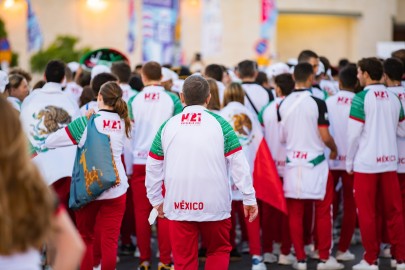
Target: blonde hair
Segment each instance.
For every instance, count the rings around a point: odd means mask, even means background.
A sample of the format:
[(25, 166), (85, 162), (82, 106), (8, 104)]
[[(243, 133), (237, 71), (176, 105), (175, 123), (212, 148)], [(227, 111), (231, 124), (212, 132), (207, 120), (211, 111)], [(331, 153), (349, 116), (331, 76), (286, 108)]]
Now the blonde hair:
[(16, 252), (24, 252), (30, 248), (40, 246), (46, 239), (51, 230), (51, 221), (55, 208), (55, 199), (52, 193), (41, 177), (38, 170), (29, 157), (27, 143), (27, 139), (22, 129), (18, 114), (12, 107), (7, 100), (0, 96), (0, 125), (3, 129), (0, 133), (0, 255), (9, 255)]
[(239, 83), (233, 82), (227, 86), (224, 93), (224, 98), (223, 105), (224, 107), (229, 103), (233, 101), (240, 102), (238, 103), (244, 104), (245, 93), (242, 87)]
[(209, 85), (211, 97), (210, 101), (207, 106), (207, 109), (210, 110), (215, 110), (219, 111), (221, 107), (221, 102), (220, 102), (218, 86), (215, 80), (208, 78), (207, 81)]

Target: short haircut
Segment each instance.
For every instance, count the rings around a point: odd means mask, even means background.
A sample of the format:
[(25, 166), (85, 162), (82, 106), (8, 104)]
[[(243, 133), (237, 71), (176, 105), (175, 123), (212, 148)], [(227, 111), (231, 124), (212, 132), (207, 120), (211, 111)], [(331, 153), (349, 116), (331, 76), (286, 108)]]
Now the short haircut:
[(65, 76), (65, 63), (59, 60), (52, 60), (47, 63), (45, 70), (45, 78), (47, 82), (61, 83), (63, 80)]
[(306, 82), (311, 75), (313, 75), (313, 68), (311, 64), (304, 62), (297, 64), (294, 69), (294, 78), (296, 82), (301, 82), (299, 83)]
[(131, 69), (128, 63), (123, 61), (119, 61), (112, 64), (111, 69), (111, 73), (115, 75), (118, 79), (120, 83), (128, 83), (131, 75)]
[(399, 49), (399, 50), (392, 52), (391, 56), (395, 58), (396, 58), (400, 59), (403, 63), (405, 67), (405, 49)]
[(148, 80), (155, 81), (160, 81), (162, 77), (162, 69), (160, 64), (154, 61), (149, 61), (151, 62), (148, 62), (142, 66), (142, 76), (145, 76)]
[(199, 75), (191, 75), (184, 81), (183, 90), (182, 90), (184, 98), (186, 105), (200, 105), (204, 104), (210, 93), (209, 85), (206, 79)]
[(389, 58), (385, 60), (383, 64), (384, 73), (388, 76), (389, 79), (396, 81), (400, 81), (402, 80), (402, 76), (404, 72), (404, 65), (401, 60), (400, 60), (396, 58)]
[(266, 73), (262, 71), (259, 71), (256, 77), (255, 82), (260, 85), (263, 86), (263, 84), (267, 82), (268, 84), (268, 78)]
[(274, 79), (275, 84), (280, 88), (283, 95), (286, 96), (290, 94), (294, 89), (295, 83), (293, 78), (291, 74), (289, 73), (282, 73), (284, 74), (277, 75)]
[(339, 75), (339, 81), (343, 89), (352, 90), (354, 90), (356, 87), (358, 83), (357, 74), (357, 70), (356, 65), (352, 64), (349, 64), (340, 70)]
[(204, 75), (209, 78), (211, 78), (217, 81), (222, 81), (223, 77), (223, 70), (221, 66), (217, 64), (210, 64), (205, 68)]
[(14, 67), (10, 69), (8, 73), (10, 75), (18, 74), (24, 77), (28, 83), (30, 83), (32, 79), (32, 78), (31, 74), (21, 68), (18, 67)]
[(144, 85), (139, 75), (136, 74), (132, 74), (129, 81), (129, 84), (131, 88), (137, 90), (137, 91), (141, 91), (144, 87)]
[(249, 60), (245, 60), (243, 61), (238, 63), (237, 70), (241, 79), (245, 78), (254, 77), (257, 70), (257, 64), (253, 61)]
[(112, 82), (116, 82), (118, 80), (117, 77), (110, 73), (100, 73), (93, 78), (91, 82), (91, 87), (95, 96), (97, 96), (99, 93), (101, 86), (107, 82), (114, 81)]
[(304, 50), (299, 54), (298, 59), (298, 63), (308, 62), (310, 58), (319, 58), (317, 54), (314, 52), (310, 50)]
[(378, 58), (372, 57), (368, 58), (364, 58), (359, 61), (357, 65), (359, 65), (358, 66), (362, 72), (367, 72), (372, 80), (377, 81), (381, 80), (383, 73), (383, 66), (381, 62)]

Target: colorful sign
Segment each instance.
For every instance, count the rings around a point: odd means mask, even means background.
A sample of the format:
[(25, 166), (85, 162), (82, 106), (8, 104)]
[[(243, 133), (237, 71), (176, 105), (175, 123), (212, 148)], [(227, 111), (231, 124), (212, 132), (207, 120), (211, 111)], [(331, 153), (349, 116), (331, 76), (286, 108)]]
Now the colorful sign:
[(114, 49), (108, 48), (101, 48), (103, 49), (98, 49), (90, 52), (84, 55), (80, 60), (80, 64), (87, 70), (91, 70), (94, 66), (99, 65), (105, 65), (109, 67), (111, 67), (111, 66), (113, 62), (124, 61), (129, 62), (128, 58), (122, 53)]
[(142, 16), (143, 26), (143, 61), (156, 61), (162, 64), (172, 63), (174, 59), (175, 30), (178, 14), (178, 8), (179, 0), (143, 0)]

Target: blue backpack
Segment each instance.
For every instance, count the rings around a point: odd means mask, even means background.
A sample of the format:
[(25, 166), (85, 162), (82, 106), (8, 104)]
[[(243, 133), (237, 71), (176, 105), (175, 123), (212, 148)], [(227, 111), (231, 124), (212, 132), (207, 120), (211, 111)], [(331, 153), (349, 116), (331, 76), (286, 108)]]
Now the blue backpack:
[(80, 208), (99, 197), (103, 192), (120, 183), (119, 175), (113, 156), (109, 136), (101, 133), (97, 129), (94, 122), (96, 115), (92, 115), (88, 121), (87, 126), (87, 136), (83, 147), (77, 149), (72, 176), (70, 189), (69, 208), (75, 210)]

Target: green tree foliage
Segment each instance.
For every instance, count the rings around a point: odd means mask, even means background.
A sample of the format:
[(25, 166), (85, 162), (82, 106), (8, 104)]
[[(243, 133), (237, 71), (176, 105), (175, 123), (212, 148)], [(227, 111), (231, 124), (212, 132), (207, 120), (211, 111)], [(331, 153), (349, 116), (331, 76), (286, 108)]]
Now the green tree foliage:
[(77, 37), (71, 36), (58, 36), (54, 42), (46, 49), (42, 49), (36, 53), (31, 56), (30, 60), (31, 70), (34, 72), (43, 72), (47, 63), (51, 60), (57, 59), (65, 62), (66, 63), (73, 61), (79, 61), (82, 55), (83, 55), (91, 50), (89, 47), (78, 49), (74, 49), (79, 40)]
[(3, 21), (0, 19), (0, 38), (7, 38), (7, 33), (5, 29), (5, 25)]

